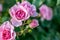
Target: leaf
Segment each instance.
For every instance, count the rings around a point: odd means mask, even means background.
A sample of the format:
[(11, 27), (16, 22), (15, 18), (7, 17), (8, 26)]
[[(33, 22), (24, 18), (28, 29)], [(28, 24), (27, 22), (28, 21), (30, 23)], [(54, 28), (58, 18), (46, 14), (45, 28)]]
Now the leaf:
[(42, 3), (46, 0), (33, 0), (33, 3), (31, 4), (33, 4), (37, 7), (38, 7), (42, 4), (44, 4)]
[(52, 21), (49, 21), (45, 20), (41, 22), (42, 27), (45, 28), (45, 27), (50, 28), (51, 22)]
[(57, 0), (57, 4), (55, 5), (60, 5), (60, 0)]
[(59, 25), (60, 25), (60, 6), (58, 6), (54, 8), (54, 15), (53, 19), (56, 24)]
[(51, 7), (55, 7), (57, 2), (57, 0), (47, 0), (45, 1), (46, 5), (47, 5)]
[(33, 0), (25, 0), (31, 3), (32, 5)]
[(46, 33), (38, 32), (37, 30), (33, 30), (30, 34), (34, 37), (35, 40), (41, 40), (41, 36), (45, 34)]
[(18, 36), (16, 36), (16, 40), (20, 40)]
[(5, 16), (3, 16), (2, 19), (1, 23), (2, 21), (2, 23), (9, 20), (9, 18)]
[(5, 0), (5, 3), (7, 7), (10, 7), (14, 5), (15, 3), (16, 5), (16, 1), (14, 0)]
[(15, 27), (14, 31), (15, 29), (15, 32), (19, 32), (20, 30), (20, 28), (19, 27)]

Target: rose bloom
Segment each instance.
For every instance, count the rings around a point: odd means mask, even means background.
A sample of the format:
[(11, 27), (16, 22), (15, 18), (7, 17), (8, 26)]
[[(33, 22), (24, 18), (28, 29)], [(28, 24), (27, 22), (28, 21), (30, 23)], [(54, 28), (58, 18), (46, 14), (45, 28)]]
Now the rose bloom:
[(32, 4), (31, 4), (27, 1), (22, 2), (21, 4), (29, 13), (31, 17), (35, 17), (39, 15), (38, 14), (36, 11), (36, 7)]
[(52, 9), (49, 7), (45, 5), (43, 5), (39, 8), (42, 18), (42, 19), (51, 20), (52, 18), (53, 13), (52, 15)]
[(14, 27), (8, 22), (10, 21), (7, 21), (3, 23), (0, 27), (0, 40), (15, 40), (16, 35), (14, 31)]
[(0, 12), (1, 12), (3, 8), (1, 3), (0, 5)]
[(16, 4), (12, 7), (9, 9), (10, 16), (14, 19), (19, 22), (26, 20), (31, 16), (29, 15), (27, 10), (22, 6), (21, 6), (19, 2), (16, 3), (18, 4)]
[(30, 28), (34, 28), (38, 26), (39, 26), (38, 20), (34, 19), (33, 19), (31, 23), (29, 25)]

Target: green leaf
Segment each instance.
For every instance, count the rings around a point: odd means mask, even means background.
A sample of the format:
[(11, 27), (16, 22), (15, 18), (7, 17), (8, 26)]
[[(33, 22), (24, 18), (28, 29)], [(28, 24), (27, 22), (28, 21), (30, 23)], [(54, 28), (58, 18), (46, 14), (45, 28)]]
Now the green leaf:
[(33, 0), (33, 1), (32, 5), (33, 3), (36, 7), (40, 7), (41, 3), (42, 5), (45, 0)]
[(38, 32), (38, 31), (33, 29), (33, 32), (32, 30), (31, 34), (34, 38), (36, 40), (41, 40), (42, 33), (43, 34), (45, 33)]
[(45, 28), (45, 27), (50, 28), (51, 21), (50, 21), (45, 20), (41, 22), (42, 27)]
[(9, 18), (5, 16), (3, 16), (2, 19), (1, 23), (2, 21), (2, 23), (9, 20)]
[(14, 31), (15, 29), (15, 32), (19, 32), (20, 30), (20, 28), (19, 27), (15, 27)]
[(55, 7), (57, 2), (57, 0), (46, 0), (45, 2), (48, 6), (53, 7)]
[(57, 4), (55, 5), (60, 5), (60, 0), (57, 0)]
[(32, 4), (33, 0), (25, 0), (28, 1)]
[(18, 36), (16, 36), (16, 40), (20, 40)]
[(5, 3), (7, 7), (10, 7), (14, 5), (15, 3), (16, 5), (16, 0), (5, 0)]
[(56, 23), (58, 25), (60, 25), (60, 6), (58, 6), (54, 8), (54, 19), (53, 17), (54, 23)]

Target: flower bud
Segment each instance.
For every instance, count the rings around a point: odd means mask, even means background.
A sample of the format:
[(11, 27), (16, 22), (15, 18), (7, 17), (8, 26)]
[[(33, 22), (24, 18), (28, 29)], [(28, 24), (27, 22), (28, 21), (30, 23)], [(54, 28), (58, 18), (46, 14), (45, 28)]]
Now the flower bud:
[(33, 19), (31, 23), (29, 25), (30, 28), (34, 28), (38, 26), (39, 26), (38, 20), (34, 19)]

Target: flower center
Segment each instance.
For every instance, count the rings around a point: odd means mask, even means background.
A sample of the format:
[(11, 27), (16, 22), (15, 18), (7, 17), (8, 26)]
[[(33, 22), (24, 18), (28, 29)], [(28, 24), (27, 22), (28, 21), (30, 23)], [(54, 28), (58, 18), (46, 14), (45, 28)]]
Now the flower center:
[(20, 11), (17, 11), (15, 15), (18, 20), (24, 19), (25, 15), (26, 15), (24, 11), (22, 10), (18, 10)]
[(8, 30), (4, 30), (2, 34), (2, 38), (5, 40), (6, 40), (11, 38), (11, 32)]

